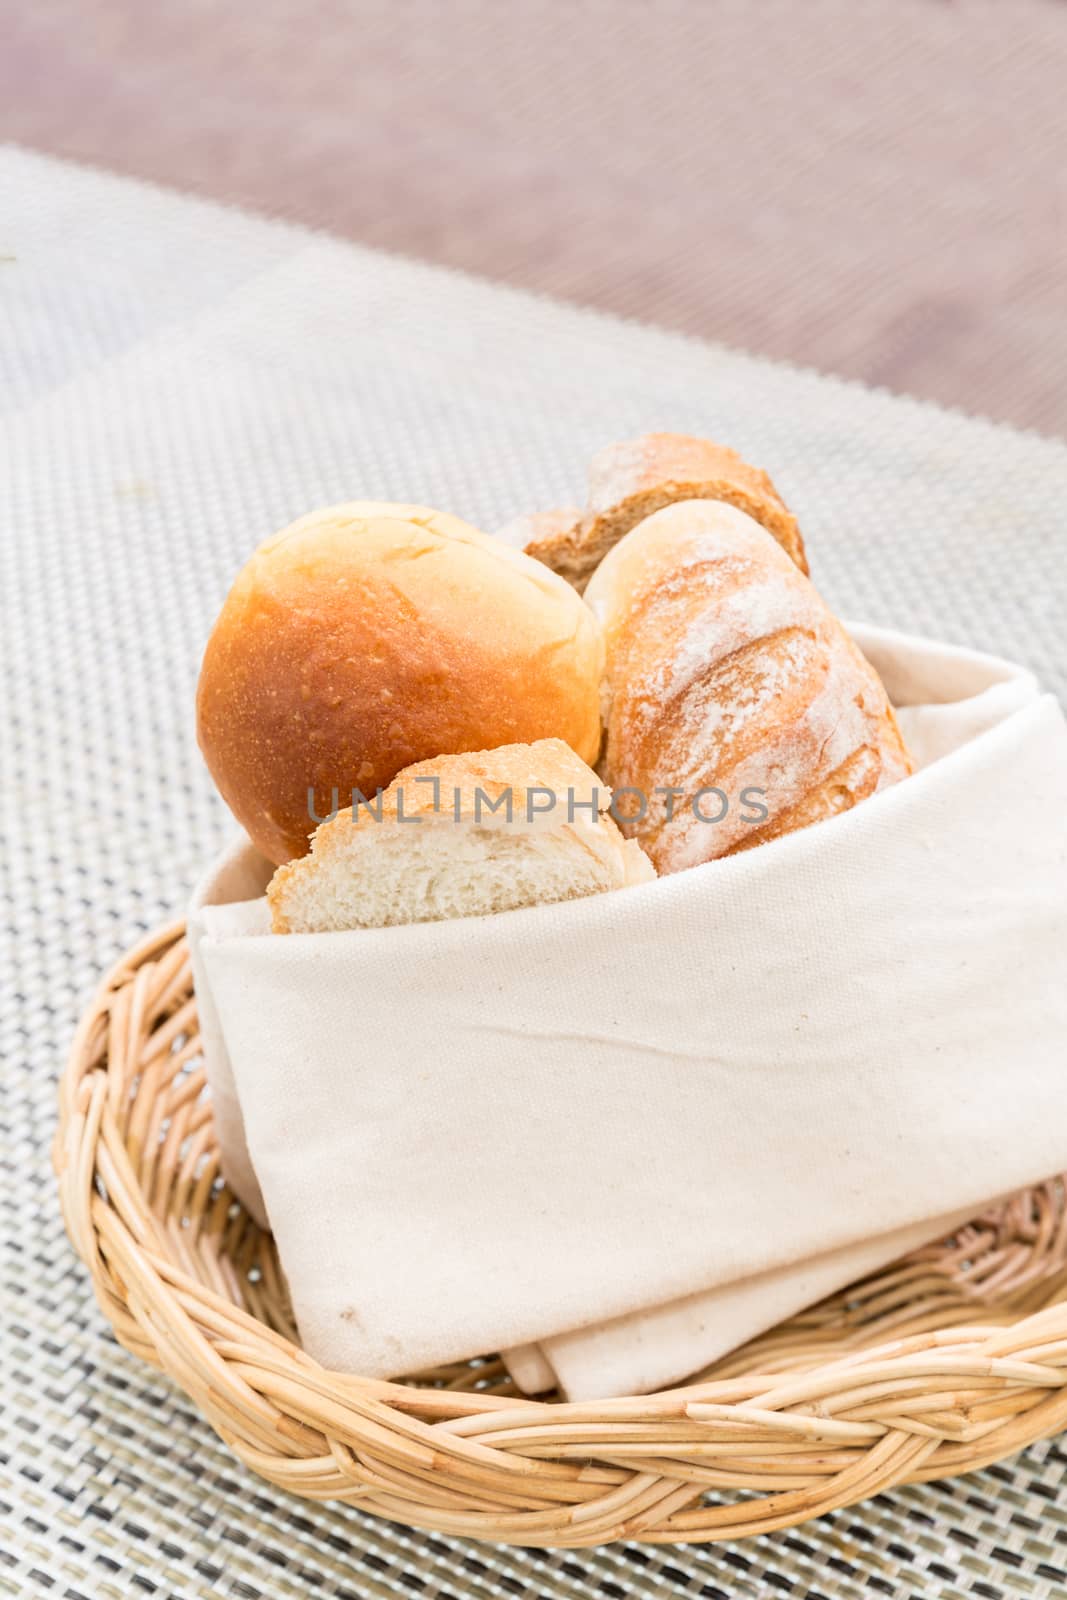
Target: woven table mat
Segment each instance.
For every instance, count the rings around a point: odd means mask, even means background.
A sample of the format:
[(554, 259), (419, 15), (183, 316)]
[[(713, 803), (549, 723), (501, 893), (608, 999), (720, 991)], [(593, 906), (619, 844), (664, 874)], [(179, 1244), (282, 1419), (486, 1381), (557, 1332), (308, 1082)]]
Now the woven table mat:
[(116, 1347), (63, 1234), (48, 1158), (58, 1076), (77, 1013), (103, 969), (138, 935), (181, 909), (194, 877), (230, 827), (196, 752), (191, 707), (200, 649), (231, 576), (256, 541), (313, 505), (354, 497), (426, 501), (490, 528), (520, 509), (578, 499), (585, 456), (602, 442), (657, 427), (710, 433), (767, 467), (800, 516), (818, 583), (841, 613), (991, 649), (1026, 661), (1061, 695), (1067, 688), (1067, 446), (508, 291), (10, 149), (0, 152), (0, 588), (4, 682), (2, 1088), (3, 1365), (0, 1369), (0, 1594), (222, 1596), (608, 1596), (1057, 1596), (1067, 1584), (1067, 1453), (1054, 1441), (965, 1480), (897, 1492), (782, 1535), (696, 1550), (626, 1546), (563, 1554), (488, 1547), (406, 1531), (343, 1509), (291, 1501), (242, 1470), (171, 1384)]

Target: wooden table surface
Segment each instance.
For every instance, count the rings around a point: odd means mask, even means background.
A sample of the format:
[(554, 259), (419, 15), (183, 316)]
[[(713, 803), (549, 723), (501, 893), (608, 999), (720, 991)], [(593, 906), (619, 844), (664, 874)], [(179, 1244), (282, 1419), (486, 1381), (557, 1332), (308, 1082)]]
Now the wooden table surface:
[(0, 133), (42, 149), (314, 224), (357, 239), (1046, 431), (1067, 434), (1067, 7), (1052, 0), (864, 0), (581, 0), (530, 0), (259, 0), (247, 7), (197, 0), (132, 7), (123, 0), (49, 0), (48, 5), (6, 6), (0, 65)]

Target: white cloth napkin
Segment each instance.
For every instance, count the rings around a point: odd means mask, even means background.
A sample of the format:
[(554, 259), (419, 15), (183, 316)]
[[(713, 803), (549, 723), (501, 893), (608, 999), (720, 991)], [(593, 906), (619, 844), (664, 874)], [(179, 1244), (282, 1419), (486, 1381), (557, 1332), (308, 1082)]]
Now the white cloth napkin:
[(850, 812), (747, 853), (613, 894), (487, 918), (327, 935), (271, 936), (258, 900), (271, 868), (243, 845), (200, 886), (190, 918), (195, 977), (225, 1170), (244, 1200), (262, 1215), (258, 1174), (307, 1350), (326, 1365), (382, 1378), (493, 1349), (505, 1350), (518, 1383), (534, 1391), (555, 1380), (572, 1399), (648, 1390), (682, 1378), (773, 1323), (974, 1213), (991, 1199), (1067, 1167), (1067, 729), (1059, 706), (1020, 668), (976, 653), (859, 627), (854, 634), (883, 676), (922, 770)]

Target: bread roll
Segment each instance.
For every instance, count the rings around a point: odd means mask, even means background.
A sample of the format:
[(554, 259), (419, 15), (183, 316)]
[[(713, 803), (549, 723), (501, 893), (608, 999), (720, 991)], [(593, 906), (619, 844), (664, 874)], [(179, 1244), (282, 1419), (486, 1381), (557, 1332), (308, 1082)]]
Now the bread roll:
[[(625, 536), (598, 568), (585, 596), (605, 627), (607, 737), (602, 768), (612, 786), (638, 789), (639, 796), (615, 794), (623, 832), (638, 838), (660, 873), (668, 873), (757, 844), (839, 812), (905, 776), (912, 767), (881, 681), (809, 582), (772, 536), (741, 511), (721, 503), (687, 502), (658, 511)], [(679, 791), (675, 797), (655, 793), (657, 787)]]
[(526, 552), (566, 578), (581, 593), (598, 564), (628, 531), (657, 510), (682, 500), (713, 500), (737, 506), (768, 530), (805, 574), (808, 570), (804, 544), (797, 524), (766, 473), (747, 464), (733, 450), (704, 439), (675, 434), (659, 433), (608, 446), (594, 457), (590, 465), (588, 507), (569, 527), (563, 525), (564, 512), (540, 513), (543, 522), (526, 545)]
[(403, 770), (380, 798), (380, 813), (365, 807), (345, 810), (316, 830), (310, 855), (278, 869), (267, 891), (275, 933), (327, 932), (472, 916), (580, 897), (652, 879), (655, 871), (636, 843), (624, 839), (608, 812), (611, 792), (563, 742), (547, 740), (425, 761)]
[(552, 736), (564, 738), (582, 757), (595, 762), (600, 738), (599, 699), (602, 647), (595, 620), (570, 586), (546, 568), (453, 517), (418, 506), (372, 504), (339, 505), (305, 517), (260, 546), (235, 581), (206, 647), (197, 697), (198, 735), (203, 754), (224, 799), (261, 852), (277, 864), (304, 853), (316, 822), (338, 802), (349, 806), (353, 788), (370, 797), (407, 765), (427, 757)]

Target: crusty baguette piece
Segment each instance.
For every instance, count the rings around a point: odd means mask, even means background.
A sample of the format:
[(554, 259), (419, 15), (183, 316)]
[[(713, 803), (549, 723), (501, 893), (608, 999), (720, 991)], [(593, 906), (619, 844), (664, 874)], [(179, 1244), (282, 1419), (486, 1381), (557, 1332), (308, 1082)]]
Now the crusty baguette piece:
[(341, 811), (316, 830), (310, 854), (278, 869), (267, 889), (274, 933), (328, 932), (473, 916), (580, 897), (653, 879), (656, 873), (636, 842), (625, 839), (609, 813), (612, 792), (563, 741), (551, 739), (425, 761), (406, 768), (380, 796), (380, 812), (363, 805)]
[(518, 515), (496, 530), (495, 537), (513, 547), (525, 550), (528, 555), (531, 546), (565, 536), (571, 531), (583, 515), (581, 507), (562, 507)]
[[(647, 799), (647, 816), (636, 821), (639, 801), (625, 799), (636, 820), (622, 822), (623, 831), (639, 839), (660, 873), (668, 873), (761, 843), (844, 810), (908, 774), (912, 766), (883, 686), (874, 671), (807, 579), (771, 535), (740, 510), (721, 503), (692, 501), (665, 508), (639, 524), (604, 558), (585, 594), (605, 630), (607, 733), (602, 768), (609, 784), (635, 788)], [(712, 786), (724, 792), (727, 810), (718, 796), (693, 799)], [(673, 801), (656, 787), (678, 790)]]
[(659, 433), (610, 445), (596, 455), (590, 465), (587, 511), (567, 526), (565, 512), (550, 512), (528, 519), (536, 525), (525, 552), (566, 578), (581, 593), (603, 557), (639, 522), (661, 508), (682, 500), (719, 500), (745, 512), (771, 533), (804, 574), (809, 570), (799, 527), (766, 473), (749, 465), (733, 450), (704, 439), (677, 434)]

